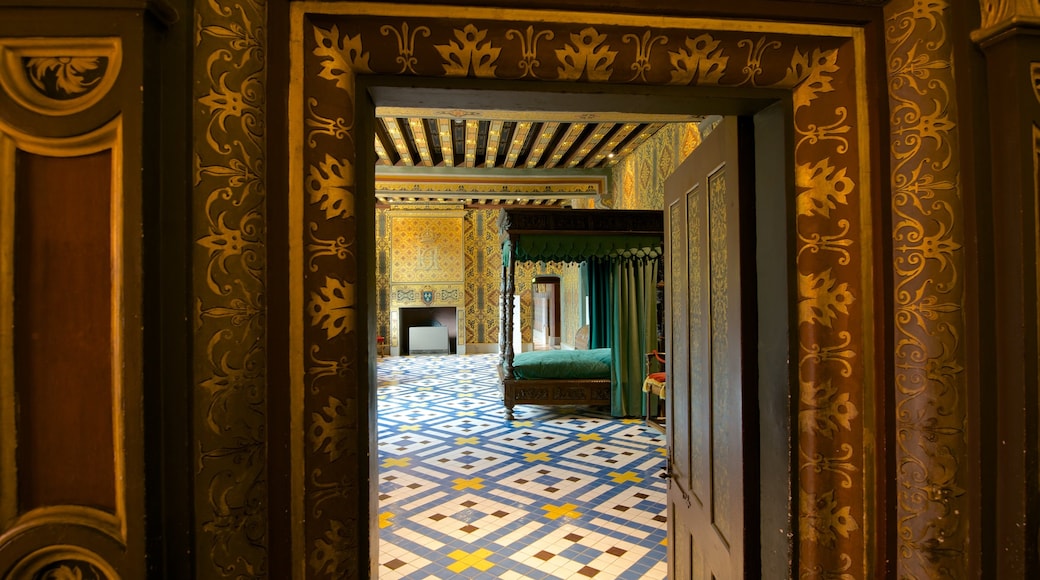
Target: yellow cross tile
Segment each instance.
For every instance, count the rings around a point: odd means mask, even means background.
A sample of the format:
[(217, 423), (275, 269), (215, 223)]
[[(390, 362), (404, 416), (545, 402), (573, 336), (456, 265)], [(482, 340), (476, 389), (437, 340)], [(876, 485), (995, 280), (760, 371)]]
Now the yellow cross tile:
[(400, 432), (401, 431), (419, 431), (421, 427), (421, 426), (417, 424), (415, 425), (403, 425), (399, 427)]
[(481, 489), (484, 487), (482, 483), (483, 479), (478, 477), (470, 479), (457, 478), (453, 480), (454, 484), (453, 489), (457, 490), (470, 489)]
[(461, 393), (457, 394), (457, 397), (462, 398), (470, 398), (474, 396), (474, 394), (472, 393)]
[(643, 481), (643, 479), (637, 476), (636, 476), (634, 472), (628, 472), (622, 473), (610, 472), (609, 474), (613, 479), (615, 483), (620, 483), (631, 482), (638, 483)]
[(379, 513), (379, 525), (380, 529), (389, 527), (394, 524), (390, 521), (395, 515), (389, 512)]
[(478, 412), (474, 411), (461, 411), (457, 413), (457, 416), (462, 417), (469, 417), (476, 416)]
[(417, 391), (432, 391), (432, 387), (426, 386), (421, 386), (416, 388)]
[(645, 421), (642, 419), (633, 419), (629, 418), (631, 419), (626, 419), (620, 420), (624, 424), (641, 424)]
[(405, 467), (409, 466), (410, 462), (410, 457), (403, 457), (401, 458), (389, 458), (385, 459), (381, 466), (385, 468), (394, 467)]
[(477, 437), (457, 437), (455, 440), (456, 445), (467, 445), (465, 444), (475, 445), (479, 442)]
[(471, 567), (476, 568), (481, 571), (487, 571), (495, 565), (485, 559), (494, 553), (482, 547), (471, 554), (461, 550), (456, 550), (449, 554), (450, 557), (457, 561), (446, 568), (458, 574)]
[(524, 420), (520, 421), (513, 421), (512, 427), (533, 427), (533, 422), (529, 420)]
[(545, 516), (554, 520), (564, 516), (572, 518), (577, 518), (581, 516), (580, 512), (574, 511), (577, 506), (570, 503), (568, 503), (561, 506), (556, 506), (548, 503), (541, 508), (546, 511)]
[(550, 457), (548, 453), (544, 452), (538, 453), (524, 453), (525, 460), (529, 462), (540, 461), (550, 461)]
[(656, 450), (660, 455), (665, 456), (667, 455), (667, 449), (664, 447), (660, 447)]
[(584, 441), (599, 441), (603, 439), (599, 434), (595, 433), (582, 433), (578, 435), (578, 439)]

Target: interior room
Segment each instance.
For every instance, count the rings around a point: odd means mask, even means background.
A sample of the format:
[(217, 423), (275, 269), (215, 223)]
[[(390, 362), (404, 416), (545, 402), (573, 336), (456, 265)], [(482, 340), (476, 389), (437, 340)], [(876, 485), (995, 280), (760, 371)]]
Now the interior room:
[[(446, 568), (460, 572), (468, 569), (458, 555), (482, 553), (476, 564), (513, 574), (552, 573), (560, 577), (659, 578), (665, 575), (662, 539), (667, 523), (661, 482), (663, 431), (645, 420), (646, 409), (630, 410), (631, 417), (611, 417), (609, 405), (524, 406), (514, 417), (512, 403), (506, 412), (497, 368), (504, 344), (517, 351), (589, 348), (578, 343), (580, 328), (589, 324), (589, 290), (581, 275), (584, 263), (564, 260), (527, 261), (516, 264), (512, 314), (507, 327), (501, 313), (505, 208), (559, 209), (565, 211), (610, 207), (660, 210), (663, 181), (717, 123), (719, 117), (578, 112), (492, 111), (387, 111), (376, 109), (376, 179), (379, 202), (376, 212), (380, 355), (379, 362), (381, 578), (411, 577)], [(493, 483), (477, 476), (489, 472), (469, 454), (483, 454), (500, 478), (514, 471), (520, 475), (509, 486), (525, 489), (525, 462), (510, 470), (508, 446), (479, 434), (496, 430), (501, 418), (520, 428), (525, 445), (536, 445), (548, 462), (537, 479), (546, 483), (532, 497), (556, 497), (561, 483), (571, 482), (566, 497), (586, 497), (568, 513), (599, 512), (616, 523), (598, 527), (566, 522), (568, 533), (539, 524), (540, 505), (530, 505), (531, 515), (521, 515), (517, 506), (529, 505), (519, 495), (506, 507)], [(555, 473), (552, 465), (604, 454), (613, 447), (638, 471), (607, 471), (603, 481), (571, 472)], [(456, 396), (465, 396), (465, 419), (447, 421), (432, 411), (442, 401), (435, 392), (459, 387), (442, 381), (445, 376), (467, 377)], [(572, 425), (582, 425), (583, 437), (592, 437), (599, 427), (608, 446), (558, 455), (549, 441), (564, 437)], [(663, 302), (655, 291), (651, 350), (663, 343)], [(468, 356), (481, 360), (456, 367), (455, 360), (426, 355)], [(614, 480), (637, 484), (627, 491), (605, 492), (618, 485)], [(468, 447), (449, 452), (451, 434)], [(459, 478), (429, 476), (456, 467)], [(457, 493), (457, 481), (482, 481)], [(657, 169), (637, 186), (637, 172)], [(465, 508), (451, 513), (452, 495)], [(513, 329), (505, 342), (497, 335), (504, 327)], [(436, 509), (417, 497), (436, 497)], [(419, 428), (421, 439), (400, 430)], [(546, 443), (533, 443), (543, 427)], [(410, 409), (418, 400), (426, 413)], [(622, 509), (627, 518), (610, 519)], [(617, 498), (627, 492), (635, 502)]]
[[(1040, 3), (1023, 1), (829, 0), (445, 0), (441, 2), (318, 0), (0, 0), (0, 578), (156, 579), (449, 577), (527, 577), (812, 578), (1040, 578), (1040, 261)], [(562, 231), (571, 251), (573, 215), (651, 213), (661, 219), (659, 263), (635, 251), (598, 239), (594, 259), (575, 267), (542, 238)], [(501, 224), (525, 207), (569, 217), (503, 253)], [(530, 360), (601, 350), (610, 351), (583, 376), (523, 376)], [(637, 293), (658, 294), (663, 313), (616, 307)], [(650, 264), (658, 264), (663, 284), (647, 283)], [(646, 353), (614, 348), (644, 340)], [(653, 363), (664, 381), (644, 382)], [(600, 280), (628, 282), (590, 291)]]

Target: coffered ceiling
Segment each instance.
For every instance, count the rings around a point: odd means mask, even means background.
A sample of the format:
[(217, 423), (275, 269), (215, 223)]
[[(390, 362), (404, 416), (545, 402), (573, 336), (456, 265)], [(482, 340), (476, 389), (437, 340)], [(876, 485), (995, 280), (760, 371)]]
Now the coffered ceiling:
[(669, 122), (699, 122), (703, 117), (688, 115), (662, 115), (596, 112), (592, 113), (530, 112), (482, 110), (419, 109), (383, 107), (376, 110), (377, 198), (386, 203), (460, 202), (470, 205), (569, 205), (574, 199), (593, 196), (601, 192), (611, 168)]

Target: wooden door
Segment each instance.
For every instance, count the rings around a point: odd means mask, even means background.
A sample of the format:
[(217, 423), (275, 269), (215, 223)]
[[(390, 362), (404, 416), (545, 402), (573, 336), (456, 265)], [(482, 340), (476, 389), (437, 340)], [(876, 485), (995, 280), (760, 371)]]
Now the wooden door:
[(669, 454), (669, 578), (719, 580), (759, 577), (757, 519), (757, 484), (751, 481), (755, 473), (757, 438), (754, 385), (757, 380), (750, 343), (754, 311), (746, 306), (754, 303), (754, 267), (740, 255), (754, 245), (748, 201), (752, 198), (753, 179), (740, 175), (738, 159), (753, 136), (750, 120), (726, 117), (665, 183), (667, 259), (666, 282), (669, 307), (666, 332), (670, 366), (667, 434)]

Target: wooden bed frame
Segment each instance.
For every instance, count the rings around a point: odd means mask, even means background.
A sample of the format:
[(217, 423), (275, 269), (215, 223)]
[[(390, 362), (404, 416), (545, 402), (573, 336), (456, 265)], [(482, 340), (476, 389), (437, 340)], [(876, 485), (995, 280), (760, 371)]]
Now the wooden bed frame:
[[(611, 401), (611, 378), (591, 379), (517, 379), (503, 376), (501, 381), (503, 398), (507, 420), (515, 419), (513, 410), (516, 404), (554, 405), (610, 406)], [(575, 349), (588, 349), (588, 326), (583, 326), (578, 332), (575, 338)]]
[[(663, 212), (654, 210), (581, 210), (550, 208), (508, 208), (501, 211), (499, 221), (500, 236), (504, 256), (501, 295), (500, 351), (502, 358), (499, 368), (503, 399), (507, 419), (514, 420), (514, 407), (519, 404), (555, 405), (609, 406), (611, 402), (612, 379), (516, 379), (513, 375), (514, 346), (512, 342), (514, 323), (512, 309), (515, 292), (515, 268), (518, 261), (516, 247), (521, 237), (544, 236), (554, 239), (591, 235), (604, 236), (663, 237)], [(568, 256), (551, 255), (543, 257), (545, 261), (583, 261), (587, 256)], [(588, 327), (583, 327), (576, 337), (576, 347), (588, 347)]]

